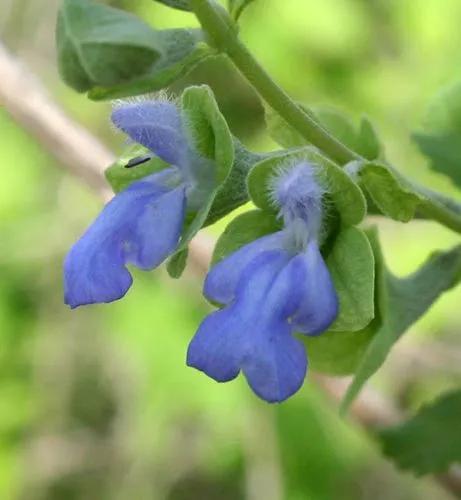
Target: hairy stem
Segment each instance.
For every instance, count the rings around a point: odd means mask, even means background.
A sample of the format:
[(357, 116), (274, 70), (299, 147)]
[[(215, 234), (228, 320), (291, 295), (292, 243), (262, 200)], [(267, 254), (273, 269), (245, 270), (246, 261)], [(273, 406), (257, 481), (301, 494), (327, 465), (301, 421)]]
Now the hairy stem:
[(278, 86), (251, 54), (239, 39), (235, 28), (226, 11), (220, 9), (220, 6), (209, 0), (191, 0), (191, 4), (197, 17), (208, 37), (211, 44), (229, 57), (240, 71), (270, 106), (309, 142), (320, 149), (332, 159), (340, 164), (344, 164), (352, 160), (360, 159), (360, 157), (335, 138), (316, 121), (313, 114), (306, 111), (296, 104), (283, 89)]

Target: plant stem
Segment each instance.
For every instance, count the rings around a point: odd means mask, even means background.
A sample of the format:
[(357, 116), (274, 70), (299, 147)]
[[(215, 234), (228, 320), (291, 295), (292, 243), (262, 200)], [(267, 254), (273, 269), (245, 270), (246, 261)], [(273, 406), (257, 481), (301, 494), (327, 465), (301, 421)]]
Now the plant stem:
[[(292, 127), (298, 132), (310, 143), (317, 147), (332, 159), (342, 165), (354, 160), (364, 160), (358, 155), (334, 137), (319, 124), (312, 112), (298, 106), (282, 88), (278, 86), (264, 69), (255, 59), (238, 37), (236, 28), (225, 9), (213, 0), (190, 0), (191, 5), (211, 45), (221, 52), (227, 55), (255, 89), (274, 110)], [(437, 194), (437, 203), (433, 199), (437, 193), (433, 193), (429, 199), (421, 203), (419, 210), (420, 215), (425, 218), (433, 220), (461, 234), (461, 207), (450, 206), (448, 200), (441, 200), (442, 196)]]
[(209, 37), (209, 42), (219, 50), (225, 53), (256, 90), (275, 111), (290, 125), (302, 135), (307, 141), (315, 146), (341, 165), (353, 160), (361, 159), (360, 157), (335, 138), (315, 120), (313, 113), (304, 110), (294, 102), (286, 92), (275, 83), (269, 75), (255, 59), (239, 39), (235, 27), (225, 10), (219, 5), (209, 0), (191, 0), (192, 7), (203, 29)]

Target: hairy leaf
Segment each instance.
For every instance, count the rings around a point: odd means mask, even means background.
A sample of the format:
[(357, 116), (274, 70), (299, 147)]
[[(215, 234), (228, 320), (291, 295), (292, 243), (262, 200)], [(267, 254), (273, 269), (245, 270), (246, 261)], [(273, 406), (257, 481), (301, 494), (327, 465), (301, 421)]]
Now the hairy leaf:
[(315, 148), (305, 147), (297, 150), (285, 151), (261, 161), (253, 167), (248, 178), (248, 187), (250, 196), (255, 205), (262, 209), (272, 212), (276, 211), (270, 196), (270, 181), (280, 168), (285, 168), (296, 165), (297, 162), (305, 161), (318, 166), (318, 180), (325, 185), (329, 195), (344, 225), (355, 225), (362, 221), (366, 212), (366, 202), (361, 190), (351, 179), (344, 170), (322, 155)]

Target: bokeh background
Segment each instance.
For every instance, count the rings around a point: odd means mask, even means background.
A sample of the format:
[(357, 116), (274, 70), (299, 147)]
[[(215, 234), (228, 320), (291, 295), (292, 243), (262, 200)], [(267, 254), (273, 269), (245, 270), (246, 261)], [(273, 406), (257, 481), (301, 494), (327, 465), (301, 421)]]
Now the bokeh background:
[[(0, 498), (35, 500), (148, 500), (377, 500), (446, 499), (451, 498), (430, 478), (418, 479), (399, 471), (381, 457), (377, 442), (351, 419), (339, 419), (336, 407), (311, 379), (297, 395), (278, 407), (259, 402), (242, 379), (221, 386), (184, 365), (188, 341), (209, 307), (200, 294), (201, 280), (189, 270), (179, 282), (168, 279), (163, 268), (152, 273), (135, 272), (135, 284), (124, 301), (70, 311), (63, 305), (61, 267), (64, 254), (98, 212), (102, 204), (88, 188), (59, 168), (48, 153), (0, 109)], [(427, 102), (441, 87), (461, 77), (461, 1), (452, 0), (255, 0), (242, 17), (241, 36), (275, 79), (297, 99), (310, 105), (332, 105), (349, 113), (355, 119), (366, 113), (378, 128), (389, 158), (411, 177), (460, 198), (449, 182), (431, 172), (411, 141), (410, 132), (419, 129)], [(448, 293), (406, 334), (387, 364), (370, 383), (408, 414), (440, 391), (460, 383), (460, 350), (455, 339), (461, 324), (459, 309), (461, 289)], [(4, 43), (38, 75), (59, 105), (119, 154), (124, 139), (114, 134), (108, 123), (109, 103), (94, 103), (68, 89), (57, 77), (53, 31), (59, 0), (1, 0), (0, 36)], [(254, 93), (225, 60), (205, 63), (171, 89), (176, 93), (189, 83), (210, 83), (234, 133), (253, 149), (266, 150), (276, 147), (265, 134), (263, 108)], [(449, 248), (460, 237), (428, 221), (404, 225), (374, 220), (379, 225), (387, 261), (397, 275), (413, 271), (435, 248)], [(158, 28), (195, 25), (194, 17), (146, 0), (106, 2), (132, 10)], [(222, 226), (209, 229), (217, 235)]]

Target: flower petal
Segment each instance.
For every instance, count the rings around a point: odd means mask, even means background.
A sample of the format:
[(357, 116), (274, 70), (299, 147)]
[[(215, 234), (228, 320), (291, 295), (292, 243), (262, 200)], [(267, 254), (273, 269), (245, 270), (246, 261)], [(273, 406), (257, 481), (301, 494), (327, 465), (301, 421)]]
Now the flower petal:
[(280, 402), (288, 398), (300, 389), (306, 376), (307, 368), (307, 358), (304, 346), (300, 341), (292, 337), (292, 330), (289, 324), (282, 320), (274, 321), (264, 326), (266, 330), (245, 359), (242, 365), (242, 370), (250, 386), (257, 395), (268, 402)]
[(216, 264), (209, 272), (204, 283), (204, 294), (208, 299), (223, 304), (228, 304), (234, 299), (237, 286), (242, 272), (247, 265), (260, 254), (266, 251), (283, 247), (283, 235), (281, 231), (258, 239), (242, 247)]
[(335, 319), (338, 313), (338, 298), (328, 269), (320, 253), (317, 243), (313, 240), (308, 246), (305, 252), (301, 256), (301, 262), (304, 268), (303, 298), (297, 312), (293, 315), (292, 322), (295, 330), (306, 334), (313, 335), (319, 334), (328, 328)]
[(133, 103), (125, 102), (115, 108), (112, 113), (112, 120), (115, 126), (123, 131), (135, 142), (143, 145), (169, 164), (181, 165), (184, 160), (183, 156), (187, 150), (187, 141), (182, 131), (181, 118), (177, 106), (169, 101), (141, 101)]
[(73, 308), (84, 304), (108, 302), (121, 298), (131, 286), (132, 278), (125, 265), (131, 263), (143, 269), (152, 269), (158, 265), (173, 252), (178, 243), (184, 218), (185, 202), (184, 188), (180, 186), (174, 189), (168, 188), (156, 182), (164, 177), (164, 173), (153, 175), (131, 185), (112, 199), (90, 227), (71, 249), (65, 260), (64, 271), (65, 302)]
[(284, 262), (284, 256), (277, 252), (267, 252), (256, 258), (240, 281), (237, 301), (229, 307), (213, 313), (203, 321), (189, 346), (187, 357), (187, 364), (203, 371), (208, 375), (218, 381), (226, 381), (236, 377), (240, 369), (240, 362), (247, 348), (252, 342), (251, 330), (254, 325), (254, 317), (264, 299), (264, 292), (271, 283), (279, 268)]
[(242, 320), (231, 307), (210, 314), (202, 323), (189, 345), (187, 355), (187, 365), (202, 371), (218, 382), (225, 382), (233, 379), (239, 374), (242, 355), (243, 339), (245, 328)]
[(286, 315), (297, 307), (301, 296), (295, 291), (293, 295), (290, 290), (296, 266), (291, 263), (295, 260), (284, 250), (264, 251), (252, 259), (243, 270), (235, 293), (236, 299), (233, 304), (212, 314), (203, 321), (189, 347), (187, 359), (187, 364), (200, 370), (221, 383), (235, 378), (242, 369), (252, 389), (262, 398), (270, 402), (282, 401), (298, 390), (303, 382), (307, 367), (307, 360), (302, 343), (292, 337), (292, 328)]
[(153, 269), (162, 263), (175, 249), (179, 241), (184, 220), (185, 208), (185, 191), (183, 187), (177, 187), (146, 204), (142, 212), (131, 228), (130, 239), (126, 244), (125, 248), (126, 262), (131, 263), (144, 270)]

